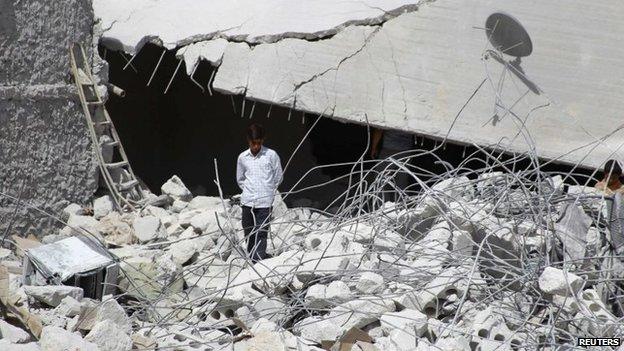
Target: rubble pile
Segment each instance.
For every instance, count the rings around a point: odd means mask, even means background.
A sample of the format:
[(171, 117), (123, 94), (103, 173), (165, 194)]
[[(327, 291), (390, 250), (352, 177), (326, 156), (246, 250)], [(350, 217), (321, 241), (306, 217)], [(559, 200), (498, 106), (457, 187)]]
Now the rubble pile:
[(364, 180), (353, 185), (349, 199), (333, 214), (307, 208), (287, 208), (279, 196), (275, 202), (268, 247), (271, 258), (253, 264), (246, 256), (243, 233), (240, 222), (241, 208), (232, 200), (217, 197), (195, 196), (175, 176), (162, 186), (162, 196), (151, 195), (151, 204), (127, 213), (115, 212), (108, 196), (97, 198), (88, 212), (73, 203), (63, 211), (66, 227), (40, 240), (49, 244), (71, 236), (86, 235), (99, 239), (120, 266), (116, 295), (105, 295), (101, 301), (85, 297), (81, 288), (62, 285), (23, 285), (20, 272), (22, 252), (0, 249), (5, 276), (5, 298), (41, 319), (41, 332), (29, 330), (23, 324), (0, 321), (0, 350), (128, 350), (132, 348), (172, 350), (430, 350), (530, 350), (564, 344), (575, 345), (578, 336), (597, 337), (623, 336), (619, 321), (623, 314), (618, 281), (624, 274), (624, 268), (615, 253), (609, 228), (610, 201), (584, 186), (564, 186), (561, 176), (494, 172), (463, 175), (452, 173), (425, 181), (418, 180), (419, 191), (399, 193), (395, 202), (383, 202), (380, 196), (393, 177), (383, 170), (369, 184)]

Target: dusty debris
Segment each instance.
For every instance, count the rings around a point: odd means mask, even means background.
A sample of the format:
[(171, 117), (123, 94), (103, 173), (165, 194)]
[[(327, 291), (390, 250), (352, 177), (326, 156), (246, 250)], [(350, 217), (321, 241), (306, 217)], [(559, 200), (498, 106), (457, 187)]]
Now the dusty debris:
[[(420, 193), (360, 214), (337, 217), (278, 205), (268, 242), (275, 244), (273, 257), (251, 264), (246, 255), (240, 223), (240, 207), (227, 199), (201, 196), (189, 199), (183, 183), (174, 177), (166, 188), (170, 194), (184, 198), (156, 206), (150, 205), (131, 213), (108, 212), (98, 219), (83, 220), (102, 232), (108, 258), (119, 265), (119, 279), (112, 292), (100, 300), (81, 298), (80, 289), (72, 286), (24, 286), (13, 273), (21, 262), (13, 259), (19, 252), (4, 253), (5, 261), (17, 264), (0, 265), (0, 291), (35, 337), (45, 330), (39, 345), (42, 349), (59, 338), (74, 346), (120, 351), (133, 347), (185, 348), (202, 345), (216, 349), (257, 350), (271, 349), (288, 350), (424, 350), (435, 347), (442, 350), (530, 348), (544, 342), (551, 321), (546, 317), (559, 310), (562, 317), (579, 323), (556, 321), (555, 339), (562, 343), (573, 343), (566, 333), (600, 336), (622, 335), (617, 320), (622, 313), (605, 287), (614, 287), (609, 279), (598, 279), (618, 272), (601, 232), (605, 227), (592, 209), (583, 206), (583, 198), (557, 190), (558, 202), (568, 197), (582, 206), (549, 205), (552, 194), (530, 193), (531, 198), (515, 200), (538, 204), (552, 213), (539, 219), (533, 210), (498, 202), (498, 196), (515, 178), (505, 173), (473, 179), (455, 176)], [(44, 246), (35, 241), (20, 241), (28, 258), (50, 246), (79, 238), (74, 236)], [(45, 306), (28, 306), (28, 295), (42, 302)], [(573, 243), (585, 242), (585, 248), (571, 250)], [(582, 215), (582, 221), (572, 221), (571, 212)], [(111, 240), (126, 235), (140, 240)], [(585, 241), (567, 241), (566, 234)], [(548, 265), (543, 259), (547, 252), (552, 259)], [(34, 320), (29, 309), (42, 317)]]

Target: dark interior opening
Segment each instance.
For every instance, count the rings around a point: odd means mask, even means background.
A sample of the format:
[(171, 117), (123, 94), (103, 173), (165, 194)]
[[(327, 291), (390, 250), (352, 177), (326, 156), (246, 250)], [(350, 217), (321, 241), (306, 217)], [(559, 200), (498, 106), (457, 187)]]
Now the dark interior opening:
[[(161, 185), (174, 174), (178, 175), (195, 195), (218, 195), (218, 190), (214, 182), (216, 178), (213, 159), (217, 159), (220, 182), (225, 196), (240, 193), (235, 181), (236, 158), (246, 148), (245, 129), (252, 121), (262, 123), (267, 131), (266, 145), (279, 153), (284, 168), (298, 144), (314, 123), (317, 116), (274, 105), (247, 100), (240, 96), (232, 96), (213, 91), (211, 95), (206, 88), (215, 68), (205, 61), (201, 62), (193, 76), (195, 81), (203, 87), (204, 91), (186, 74), (185, 63), (181, 64), (166, 94), (164, 93), (178, 65), (174, 50), (166, 51), (149, 86), (147, 86), (164, 49), (153, 44), (146, 44), (127, 66), (130, 56), (100, 47), (100, 54), (109, 64), (109, 81), (126, 91), (124, 99), (111, 94), (106, 106), (114, 122), (135, 173), (154, 193), (159, 193)], [(366, 126), (339, 122), (323, 116), (296, 153), (285, 171), (280, 191), (289, 191), (311, 168), (320, 165), (357, 161), (365, 151), (368, 138)], [(288, 196), (287, 203), (324, 208), (346, 189), (347, 179), (319, 189), (297, 192)], [(349, 173), (351, 166), (341, 166), (312, 171), (294, 190), (325, 182)], [(475, 148), (447, 143), (444, 148), (438, 148), (434, 153), (453, 167), (460, 165), (467, 155), (480, 152)], [(573, 170), (574, 174), (565, 180), (569, 183), (585, 183), (593, 171), (551, 163), (541, 169), (545, 171), (565, 174)], [(417, 161), (419, 166), (435, 174), (443, 173), (448, 169), (433, 156), (420, 156)], [(433, 150), (438, 142), (432, 139), (418, 137), (418, 149)], [(482, 168), (493, 161), (483, 157), (481, 161), (472, 161), (464, 166), (467, 171)], [(509, 167), (516, 171), (527, 168), (531, 163), (525, 157)], [(502, 155), (500, 159), (510, 159), (513, 155)]]

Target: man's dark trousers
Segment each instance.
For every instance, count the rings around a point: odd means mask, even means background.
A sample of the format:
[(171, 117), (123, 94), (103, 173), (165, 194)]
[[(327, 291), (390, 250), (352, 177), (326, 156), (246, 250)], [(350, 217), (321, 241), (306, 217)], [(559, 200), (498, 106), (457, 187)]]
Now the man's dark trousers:
[(253, 208), (246, 206), (242, 206), (242, 224), (247, 242), (247, 251), (250, 258), (254, 263), (261, 260), (268, 258), (266, 251), (271, 209), (271, 207), (267, 208)]

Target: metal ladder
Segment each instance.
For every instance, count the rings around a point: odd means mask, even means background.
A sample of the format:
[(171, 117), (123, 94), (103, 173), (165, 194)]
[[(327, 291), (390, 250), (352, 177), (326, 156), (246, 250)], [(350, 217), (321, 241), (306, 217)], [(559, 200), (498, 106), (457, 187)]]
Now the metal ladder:
[(77, 87), (80, 100), (89, 130), (101, 173), (104, 181), (111, 194), (115, 204), (121, 211), (125, 208), (132, 209), (144, 201), (144, 195), (139, 182), (133, 172), (117, 132), (101, 98), (91, 72), (89, 63), (86, 58), (85, 50), (80, 43), (70, 44), (70, 56), (72, 76)]

